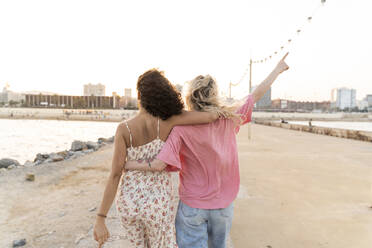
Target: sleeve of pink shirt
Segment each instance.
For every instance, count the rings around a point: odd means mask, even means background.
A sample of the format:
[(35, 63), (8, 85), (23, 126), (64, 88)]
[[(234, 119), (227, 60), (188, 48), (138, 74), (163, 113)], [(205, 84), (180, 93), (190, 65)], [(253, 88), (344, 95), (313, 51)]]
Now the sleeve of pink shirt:
[(159, 154), (157, 155), (157, 159), (162, 161), (167, 164), (166, 171), (178, 171), (182, 168), (180, 156), (180, 152), (182, 141), (179, 134), (177, 127), (175, 127), (170, 134), (167, 139)]
[[(251, 122), (252, 118), (252, 113), (254, 105), (254, 100), (252, 94), (249, 94), (243, 105), (239, 107), (236, 111), (236, 113), (241, 115), (241, 121), (242, 119), (241, 125), (243, 125), (249, 122)], [(236, 132), (238, 132), (240, 128), (239, 129), (239, 125), (236, 129)]]

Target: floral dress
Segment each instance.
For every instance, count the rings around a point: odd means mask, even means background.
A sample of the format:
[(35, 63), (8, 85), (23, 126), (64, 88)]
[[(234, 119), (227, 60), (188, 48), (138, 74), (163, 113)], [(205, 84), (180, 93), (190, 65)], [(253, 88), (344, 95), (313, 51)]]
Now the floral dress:
[[(124, 229), (124, 238), (130, 241), (133, 247), (158, 248), (172, 248), (177, 247), (175, 231), (175, 217), (177, 209), (175, 205), (174, 193), (170, 172), (164, 171), (157, 172), (145, 171), (128, 171), (121, 176), (116, 199), (116, 205), (121, 224)], [(158, 121), (158, 134), (156, 139), (144, 145), (136, 147), (132, 147), (132, 135), (126, 121), (125, 123), (130, 133), (130, 146), (127, 150), (127, 160), (145, 160), (155, 158), (160, 151), (164, 143), (159, 137), (159, 119)]]

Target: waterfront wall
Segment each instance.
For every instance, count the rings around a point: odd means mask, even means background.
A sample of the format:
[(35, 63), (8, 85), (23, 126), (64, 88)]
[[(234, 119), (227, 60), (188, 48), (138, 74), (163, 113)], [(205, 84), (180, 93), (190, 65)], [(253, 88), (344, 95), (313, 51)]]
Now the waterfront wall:
[(288, 120), (307, 121), (311, 119), (314, 121), (337, 121), (341, 120), (346, 121), (372, 121), (372, 113), (346, 113), (342, 112), (332, 113), (298, 113), (276, 112), (253, 112), (253, 118), (263, 120), (278, 120), (282, 119)]
[(343, 138), (352, 139), (363, 141), (372, 142), (372, 132), (363, 131), (349, 130), (345, 129), (333, 128), (314, 126), (310, 127), (310, 126), (295, 124), (283, 123), (264, 120), (255, 120), (255, 123), (269, 126), (285, 128), (286, 129), (301, 131), (313, 133), (318, 134), (326, 135)]

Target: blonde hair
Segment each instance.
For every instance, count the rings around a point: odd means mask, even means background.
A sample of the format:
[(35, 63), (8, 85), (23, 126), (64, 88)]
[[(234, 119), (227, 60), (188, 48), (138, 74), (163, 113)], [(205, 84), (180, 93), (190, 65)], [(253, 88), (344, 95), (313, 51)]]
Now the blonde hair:
[(218, 96), (218, 89), (216, 81), (209, 75), (203, 76), (201, 75), (188, 82), (188, 87), (185, 98), (186, 98), (186, 103), (189, 109), (200, 111), (218, 113), (218, 115), (227, 118), (233, 118), (238, 116), (234, 111), (234, 107), (230, 107), (222, 105)]

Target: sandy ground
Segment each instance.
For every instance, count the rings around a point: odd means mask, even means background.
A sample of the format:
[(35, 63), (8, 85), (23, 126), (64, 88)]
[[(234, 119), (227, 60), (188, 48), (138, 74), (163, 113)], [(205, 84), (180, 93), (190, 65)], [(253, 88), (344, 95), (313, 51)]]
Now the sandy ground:
[[(232, 243), (229, 247), (268, 248), (311, 248), (315, 247), (346, 248), (370, 248), (372, 243), (372, 198), (371, 186), (372, 178), (372, 143), (363, 142), (252, 124), (252, 140), (247, 139), (247, 128), (243, 128), (238, 137), (241, 178), (241, 186), (238, 198), (235, 202), (235, 213), (231, 235)], [(111, 165), (112, 145), (107, 145), (98, 151), (70, 161), (65, 161), (29, 168), (14, 169), (0, 174), (0, 247), (11, 247), (12, 240), (26, 238), (28, 244), (23, 247), (60, 248), (76, 247), (83, 248), (97, 247), (92, 238), (92, 228), (94, 223), (96, 210), (101, 199), (106, 179)], [(114, 239), (119, 238), (120, 230), (116, 217), (115, 205), (110, 210), (107, 224)], [(125, 241), (117, 240), (109, 243), (104, 247), (129, 247)], [(24, 181), (25, 174), (31, 172), (37, 176), (34, 182)]]

